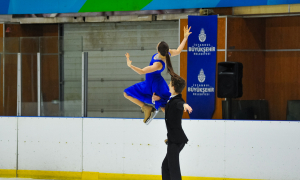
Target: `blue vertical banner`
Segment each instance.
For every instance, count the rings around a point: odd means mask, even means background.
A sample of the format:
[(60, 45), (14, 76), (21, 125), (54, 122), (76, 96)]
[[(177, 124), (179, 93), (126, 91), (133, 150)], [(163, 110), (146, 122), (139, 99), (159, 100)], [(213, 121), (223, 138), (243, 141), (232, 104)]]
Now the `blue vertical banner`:
[(212, 16), (188, 16), (188, 25), (191, 29), (192, 34), (188, 37), (187, 79), (187, 103), (193, 108), (193, 112), (189, 115), (191, 119), (211, 119), (213, 115), (215, 108), (215, 95), (216, 63), (217, 41), (217, 32), (218, 18), (216, 14)]

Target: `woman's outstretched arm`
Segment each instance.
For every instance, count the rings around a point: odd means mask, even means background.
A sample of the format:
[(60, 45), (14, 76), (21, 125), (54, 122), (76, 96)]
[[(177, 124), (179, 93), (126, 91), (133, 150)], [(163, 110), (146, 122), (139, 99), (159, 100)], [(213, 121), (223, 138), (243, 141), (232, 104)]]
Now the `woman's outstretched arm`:
[(148, 66), (142, 69), (132, 65), (131, 63), (133, 62), (128, 58), (130, 57), (129, 53), (126, 53), (125, 55), (127, 58), (127, 63), (128, 67), (129, 67), (136, 72), (141, 75), (141, 74), (145, 74), (153, 72), (161, 69), (162, 68), (162, 64), (158, 62), (157, 62), (150, 66)]
[(170, 49), (169, 51), (171, 54), (171, 56), (176, 56), (180, 54), (184, 47), (187, 41), (188, 37), (192, 32), (190, 32), (191, 26), (189, 29), (188, 26), (187, 26), (185, 27), (184, 28), (184, 38), (180, 45), (176, 50)]

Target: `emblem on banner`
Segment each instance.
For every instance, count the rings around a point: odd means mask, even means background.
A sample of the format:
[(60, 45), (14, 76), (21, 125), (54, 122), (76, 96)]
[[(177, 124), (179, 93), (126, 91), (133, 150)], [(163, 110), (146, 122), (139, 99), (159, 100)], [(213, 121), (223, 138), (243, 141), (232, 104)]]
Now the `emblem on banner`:
[(198, 77), (199, 82), (202, 83), (205, 81), (206, 77), (204, 73), (203, 69), (201, 69), (199, 74)]
[(202, 28), (200, 32), (199, 37), (200, 42), (204, 42), (206, 39), (206, 35), (204, 29)]

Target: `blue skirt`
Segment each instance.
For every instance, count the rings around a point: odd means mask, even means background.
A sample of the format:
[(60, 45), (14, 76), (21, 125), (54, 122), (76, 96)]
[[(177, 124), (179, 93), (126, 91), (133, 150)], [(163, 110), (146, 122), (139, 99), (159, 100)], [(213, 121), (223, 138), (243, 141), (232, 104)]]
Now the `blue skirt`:
[(154, 93), (161, 98), (159, 101), (155, 101), (155, 108), (159, 110), (159, 107), (165, 107), (171, 95), (170, 91), (169, 93), (169, 88), (166, 82), (162, 77), (159, 78), (155, 78), (152, 82), (147, 81), (147, 80), (133, 85), (125, 89), (124, 91), (127, 95), (137, 99), (145, 103), (150, 104), (154, 104), (152, 103), (152, 99), (153, 93)]

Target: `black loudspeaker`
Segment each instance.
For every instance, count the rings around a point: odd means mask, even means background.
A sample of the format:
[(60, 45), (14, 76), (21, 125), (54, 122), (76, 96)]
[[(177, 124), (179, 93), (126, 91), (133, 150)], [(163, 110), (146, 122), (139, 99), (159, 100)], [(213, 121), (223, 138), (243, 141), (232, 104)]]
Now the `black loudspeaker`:
[(218, 84), (217, 92), (217, 96), (220, 98), (237, 98), (242, 97), (243, 93), (242, 83), (243, 71), (243, 67), (242, 63), (236, 62), (222, 62), (218, 63), (218, 81), (217, 86)]

